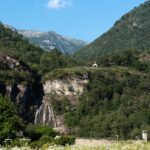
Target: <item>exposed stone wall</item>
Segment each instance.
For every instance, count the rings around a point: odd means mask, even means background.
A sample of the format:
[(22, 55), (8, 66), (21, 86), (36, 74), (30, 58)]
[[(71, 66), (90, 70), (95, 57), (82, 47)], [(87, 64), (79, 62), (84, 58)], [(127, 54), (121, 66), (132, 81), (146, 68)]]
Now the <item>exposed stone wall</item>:
[[(86, 90), (85, 86), (88, 82), (88, 79), (86, 78), (84, 79), (83, 77), (82, 79), (79, 77), (71, 77), (73, 78), (58, 79), (52, 80), (48, 80), (43, 84), (43, 88), (46, 96), (45, 95), (45, 99), (43, 99), (44, 102), (42, 103), (47, 103), (49, 98), (49, 105), (50, 103), (50, 96), (48, 98), (48, 95), (55, 95), (58, 98), (56, 99), (60, 99), (65, 96), (65, 98), (66, 96), (72, 105), (77, 105), (78, 97)], [(52, 127), (55, 127), (55, 130), (61, 133), (66, 133), (70, 132), (68, 128), (64, 125), (64, 114), (58, 115), (55, 114), (55, 109), (54, 112), (54, 116), (56, 124), (57, 125)], [(43, 116), (40, 117), (43, 118)], [(47, 118), (46, 120), (48, 120)], [(48, 124), (47, 122), (46, 124)]]
[(86, 79), (73, 78), (71, 79), (65, 79), (59, 80), (61, 79), (50, 81), (51, 80), (46, 81), (44, 85), (43, 84), (44, 88), (45, 94), (49, 94), (52, 93), (60, 95), (71, 96), (71, 95), (76, 96), (82, 94), (85, 88), (85, 84), (88, 83), (88, 80)]
[[(1, 63), (6, 65), (6, 72), (7, 74), (7, 69), (10, 71), (20, 73), (18, 72), (23, 71), (29, 75), (30, 80), (27, 78), (25, 78), (20, 81), (14, 79), (12, 82), (9, 82), (4, 80), (0, 81), (0, 95), (1, 93), (4, 97), (6, 95), (16, 106), (18, 110), (18, 114), (24, 119), (30, 122), (33, 122), (34, 120), (34, 112), (36, 111), (36, 107), (42, 103), (43, 89), (43, 87), (40, 82), (40, 77), (38, 80), (38, 75), (34, 72), (24, 63), (14, 58), (4, 54), (0, 52), (0, 61)], [(31, 81), (31, 78), (33, 82), (29, 82)]]

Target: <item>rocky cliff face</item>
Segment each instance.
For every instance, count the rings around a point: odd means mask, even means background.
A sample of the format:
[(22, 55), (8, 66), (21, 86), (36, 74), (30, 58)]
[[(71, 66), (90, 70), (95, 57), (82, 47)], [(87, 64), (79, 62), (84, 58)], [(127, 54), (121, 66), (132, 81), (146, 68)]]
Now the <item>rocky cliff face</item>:
[(22, 30), (17, 31), (25, 37), (28, 38), (31, 43), (41, 47), (43, 49), (47, 51), (50, 51), (55, 48), (60, 50), (62, 52), (66, 54), (72, 54), (76, 51), (87, 45), (87, 42), (80, 40), (69, 37), (67, 37), (60, 35), (57, 33), (52, 31), (50, 32), (44, 32), (34, 31)]
[(46, 83), (42, 86), (44, 86), (44, 90), (45, 94), (49, 94), (51, 93), (56, 94), (61, 96), (62, 95), (69, 96), (67, 97), (72, 96), (77, 96), (78, 94), (82, 94), (84, 90), (84, 85), (89, 81), (86, 79), (82, 79), (75, 77), (76, 78), (68, 79), (59, 79), (51, 81), (50, 80), (45, 82)]
[(10, 99), (10, 100), (14, 102), (14, 103), (17, 107), (19, 113), (22, 118), (30, 122), (33, 122), (34, 118), (34, 116), (31, 109), (35, 109), (34, 106), (34, 105), (38, 104), (36, 97), (32, 89), (32, 86), (28, 84), (26, 85), (18, 84), (14, 84), (12, 85), (6, 85), (6, 94)]
[[(87, 78), (73, 77), (71, 78), (59, 79), (51, 80), (47, 80), (43, 85), (43, 87), (45, 95), (46, 98), (43, 99), (43, 103), (39, 109), (37, 111), (36, 115), (39, 114), (40, 116), (40, 112), (38, 111), (41, 111), (41, 118), (43, 118), (42, 120), (47, 124), (52, 121), (53, 119), (53, 128), (54, 126), (56, 130), (63, 133), (65, 132), (65, 133), (69, 132), (67, 128), (64, 124), (64, 115), (62, 114), (60, 115), (56, 114), (51, 105), (51, 99), (50, 95), (54, 95), (60, 101), (62, 101), (62, 97), (64, 97), (65, 96), (69, 101), (72, 106), (73, 106), (77, 105), (78, 101), (78, 96), (83, 93), (86, 89), (85, 86), (88, 82), (88, 80)], [(52, 119), (45, 119), (45, 114), (51, 114), (49, 115), (51, 116), (47, 115), (48, 118), (52, 117), (50, 118)], [(42, 113), (42, 107), (46, 109), (47, 111)], [(49, 121), (49, 122), (45, 122), (45, 120)]]
[(15, 59), (10, 57), (11, 56), (7, 56), (1, 53), (0, 54), (0, 60), (4, 62), (2, 63), (7, 63), (8, 67), (12, 68), (10, 69), (16, 68), (20, 66), (20, 62), (19, 61)]
[(33, 122), (34, 118), (34, 112), (37, 106), (41, 104), (42, 102), (43, 91), (43, 87), (40, 83), (40, 77), (34, 72), (25, 64), (14, 58), (10, 56), (0, 53), (0, 94), (5, 95), (15, 104), (18, 110), (19, 115), (24, 119), (30, 122)]
[[(88, 82), (88, 80), (87, 76), (78, 77), (80, 76), (65, 77), (64, 79), (60, 79), (46, 80), (45, 83), (41, 84), (41, 78), (26, 65), (16, 59), (9, 56), (3, 55), (5, 54), (0, 53), (0, 60), (1, 60), (0, 64), (4, 63), (5, 69), (0, 67), (0, 77), (2, 72), (20, 74), (20, 72), (26, 72), (31, 79), (26, 79), (26, 76), (23, 75), (19, 81), (17, 77), (13, 76), (12, 75), (13, 81), (14, 82), (2, 81), (0, 79), (0, 93), (7, 96), (16, 106), (18, 110), (19, 115), (25, 120), (29, 122), (33, 123), (37, 125), (47, 125), (56, 128), (58, 131), (63, 132), (67, 132), (68, 129), (64, 126), (64, 114), (57, 114), (52, 104), (52, 99), (56, 99), (63, 102), (63, 97), (67, 98), (71, 106), (75, 107), (78, 103), (78, 96), (83, 93), (86, 89), (85, 90), (85, 86)], [(2, 77), (6, 75), (5, 73), (4, 74)], [(53, 98), (50, 96), (53, 95)]]

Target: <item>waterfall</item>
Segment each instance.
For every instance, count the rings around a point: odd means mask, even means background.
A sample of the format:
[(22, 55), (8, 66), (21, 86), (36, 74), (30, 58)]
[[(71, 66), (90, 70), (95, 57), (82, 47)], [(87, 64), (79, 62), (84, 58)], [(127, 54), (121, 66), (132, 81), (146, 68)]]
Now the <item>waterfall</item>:
[(37, 110), (35, 114), (35, 117), (34, 124), (47, 125), (51, 125), (53, 127), (57, 127), (57, 125), (54, 114), (53, 109), (51, 105), (52, 104), (49, 104), (45, 102), (45, 103), (42, 104)]
[(38, 124), (39, 115), (41, 111), (43, 106), (42, 107), (43, 103), (37, 110), (35, 114), (35, 117), (34, 124)]
[(45, 108), (44, 107), (43, 116), (42, 121), (43, 119), (42, 124), (45, 125), (46, 121), (46, 113), (47, 109)]
[(53, 110), (51, 105), (48, 105), (48, 108), (49, 112), (48, 110), (49, 114), (49, 119), (50, 121), (52, 117), (52, 119), (54, 124), (54, 127), (57, 127), (56, 120), (55, 119)]
[(35, 124), (37, 124), (37, 119), (39, 112), (37, 109), (35, 116), (34, 123)]

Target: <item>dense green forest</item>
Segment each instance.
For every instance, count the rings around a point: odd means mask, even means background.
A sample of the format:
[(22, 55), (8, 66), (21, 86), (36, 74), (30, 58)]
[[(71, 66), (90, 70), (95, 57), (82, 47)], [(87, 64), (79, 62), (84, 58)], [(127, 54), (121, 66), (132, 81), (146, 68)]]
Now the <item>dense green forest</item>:
[(150, 2), (149, 0), (139, 6), (140, 7), (135, 8), (130, 12), (121, 17), (121, 19), (116, 22), (112, 28), (94, 41), (93, 42), (82, 49), (76, 52), (74, 55), (78, 60), (83, 60), (87, 63), (91, 62), (92, 63), (95, 59), (99, 65), (102, 58), (109, 53), (116, 52), (121, 53), (125, 50), (131, 50), (150, 51), (150, 29), (149, 31), (150, 25)]
[(80, 96), (78, 106), (73, 111), (65, 112), (65, 121), (68, 126), (74, 128), (75, 135), (85, 137), (106, 138), (110, 137), (115, 138), (116, 134), (121, 138), (127, 139), (128, 138), (135, 138), (136, 136), (140, 136), (142, 129), (150, 130), (150, 111), (149, 113), (150, 105), (150, 75), (126, 68), (118, 67), (110, 68), (104, 68), (106, 69), (101, 68), (89, 71), (89, 82), (87, 85), (87, 90), (84, 94)]
[(0, 24), (0, 51), (4, 53), (14, 57), (25, 62), (26, 63), (33, 66), (39, 64), (40, 62), (40, 58), (43, 53), (42, 49), (38, 47), (32, 46), (34, 45), (29, 44), (28, 40), (23, 38), (23, 36), (19, 34), (15, 30), (13, 31), (10, 29), (6, 27), (1, 23)]
[(64, 114), (65, 118), (65, 124), (71, 129), (72, 133), (76, 136), (95, 138), (116, 138), (116, 135), (119, 135), (119, 138), (123, 139), (127, 139), (131, 138), (135, 139), (135, 137), (141, 137), (141, 131), (145, 129), (150, 131), (150, 111), (149, 113), (150, 105), (150, 73), (146, 68), (140, 71), (134, 68), (119, 66), (113, 66), (109, 67), (100, 67), (96, 68), (86, 67), (78, 67), (62, 69), (56, 70), (48, 74), (44, 79), (47, 80), (63, 79), (67, 78), (76, 77), (82, 78), (84, 76), (88, 76), (88, 82), (85, 87), (85, 92), (79, 96), (79, 100), (76, 106), (71, 104), (69, 100), (64, 96), (60, 101), (57, 97), (53, 97), (52, 104), (54, 108), (55, 113), (59, 115)]

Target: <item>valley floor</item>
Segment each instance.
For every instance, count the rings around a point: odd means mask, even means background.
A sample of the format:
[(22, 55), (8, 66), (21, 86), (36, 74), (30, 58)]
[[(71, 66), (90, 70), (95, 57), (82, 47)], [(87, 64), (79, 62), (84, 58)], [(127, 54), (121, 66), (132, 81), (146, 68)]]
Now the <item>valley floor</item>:
[[(77, 139), (76, 142), (76, 144), (71, 146), (64, 146), (66, 147), (60, 146), (53, 146), (46, 144), (39, 150), (150, 150), (150, 142), (136, 141), (118, 141), (120, 142), (114, 141), (103, 140), (81, 139)], [(0, 150), (30, 150), (30, 148), (29, 147), (25, 147), (17, 148), (19, 147), (15, 147), (13, 148), (0, 148)]]

